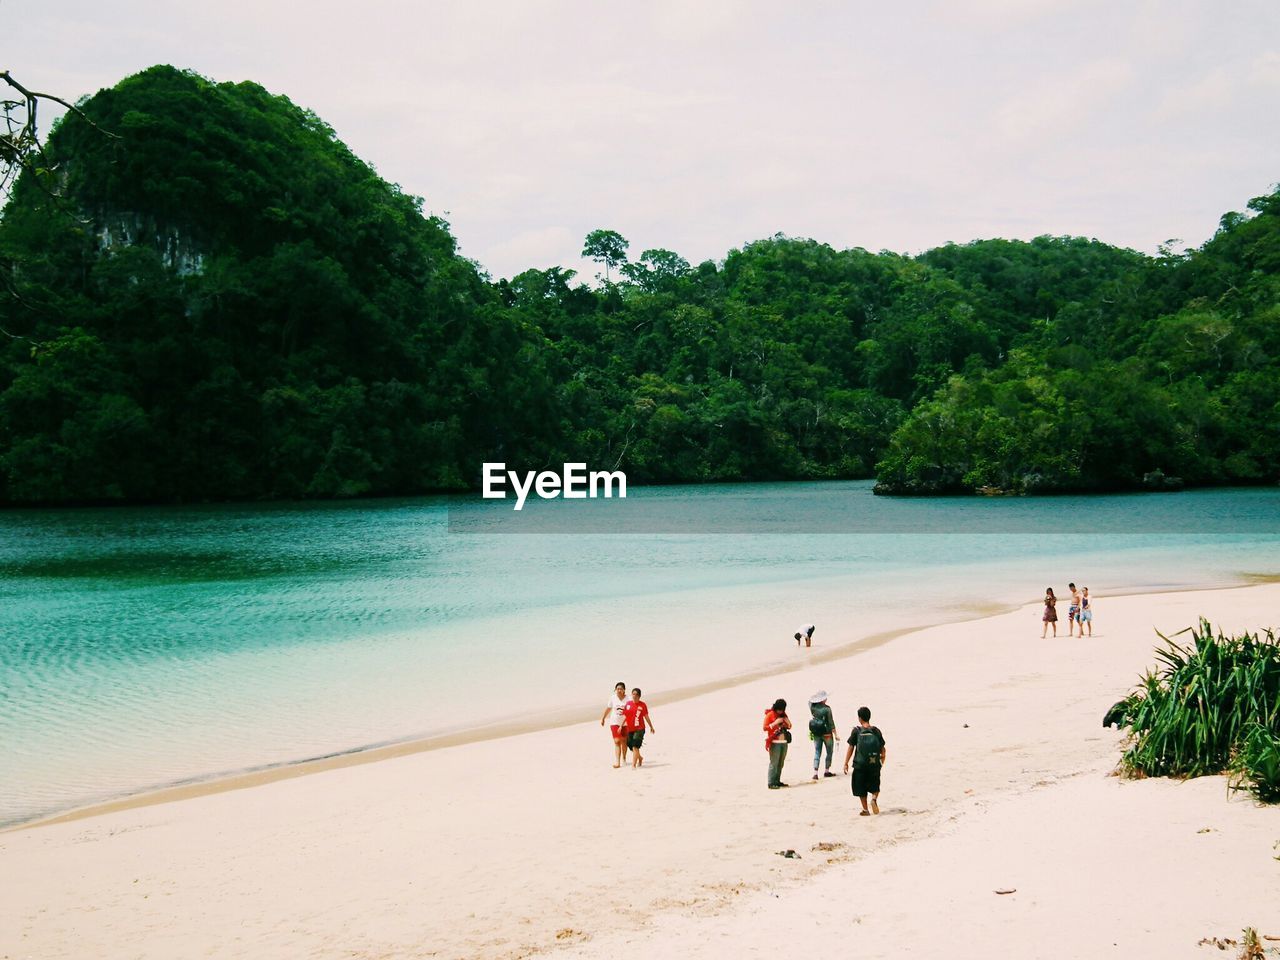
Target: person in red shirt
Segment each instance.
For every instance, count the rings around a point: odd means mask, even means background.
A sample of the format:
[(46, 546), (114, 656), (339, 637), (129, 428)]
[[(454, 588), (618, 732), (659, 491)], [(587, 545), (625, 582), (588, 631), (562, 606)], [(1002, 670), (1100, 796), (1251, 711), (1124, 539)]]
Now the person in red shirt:
[(632, 768), (638, 768), (644, 763), (640, 750), (644, 740), (646, 723), (650, 732), (656, 732), (649, 713), (649, 709), (641, 698), (641, 688), (632, 688), (631, 699), (623, 709), (624, 721), (623, 729), (626, 735), (626, 742), (633, 755)]
[(789, 785), (780, 780), (789, 744), (792, 737), (790, 730), (792, 724), (786, 713), (786, 701), (779, 698), (765, 714), (763, 728), (766, 735), (765, 748), (769, 752), (768, 789), (785, 788)]

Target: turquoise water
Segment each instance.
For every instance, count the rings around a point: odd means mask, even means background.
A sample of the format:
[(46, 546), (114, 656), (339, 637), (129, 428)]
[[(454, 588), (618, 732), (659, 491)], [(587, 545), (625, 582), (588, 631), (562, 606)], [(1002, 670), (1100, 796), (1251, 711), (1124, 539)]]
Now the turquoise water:
[(655, 694), (795, 660), (792, 633), (801, 622), (816, 622), (819, 649), (856, 642), (880, 630), (964, 616), (987, 604), (1031, 601), (1051, 583), (1063, 594), (1069, 579), (1093, 587), (1103, 627), (1106, 593), (1238, 582), (1243, 575), (1280, 573), (1280, 490), (1203, 491), (1165, 495), (1017, 500), (882, 500), (865, 483), (633, 489), (631, 500), (663, 517), (681, 516), (680, 532), (507, 536), (495, 505), (443, 498), (332, 504), (0, 512), (0, 825), (148, 788), (515, 719), (525, 722), (571, 707), (591, 719), (618, 678)]

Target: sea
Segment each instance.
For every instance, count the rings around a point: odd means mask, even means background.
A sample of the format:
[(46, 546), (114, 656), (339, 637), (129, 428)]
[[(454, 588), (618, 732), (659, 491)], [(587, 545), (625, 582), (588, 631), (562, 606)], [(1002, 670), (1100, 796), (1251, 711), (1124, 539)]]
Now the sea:
[[(866, 482), (632, 488), (625, 501), (530, 501), (517, 513), (510, 502), (444, 497), (295, 504), (168, 506), (0, 511), (0, 826), (9, 826), (135, 794), (389, 744), (495, 729), (529, 729), (572, 715), (595, 724), (615, 681), (642, 687), (653, 705), (693, 688), (789, 668), (809, 657), (853, 652), (895, 630), (981, 616), (1039, 601), (1048, 585), (1065, 598), (1069, 580), (1090, 587), (1095, 599), (1095, 643), (1106, 643), (1108, 596), (1253, 583), (1280, 575), (1280, 488), (1213, 489), (1165, 493), (1019, 498), (879, 499)], [(1042, 642), (1038, 606), (1027, 610), (1026, 643)], [(815, 623), (814, 647), (798, 650), (792, 634)]]

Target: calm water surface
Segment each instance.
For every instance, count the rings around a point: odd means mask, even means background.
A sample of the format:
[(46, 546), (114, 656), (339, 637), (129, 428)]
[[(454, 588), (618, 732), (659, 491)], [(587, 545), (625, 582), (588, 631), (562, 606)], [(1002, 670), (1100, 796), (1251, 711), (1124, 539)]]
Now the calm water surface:
[(517, 718), (528, 721), (569, 706), (592, 718), (617, 678), (658, 693), (794, 659), (790, 635), (801, 622), (817, 622), (821, 648), (855, 642), (879, 630), (969, 615), (983, 604), (1026, 602), (1073, 579), (1100, 594), (1097, 627), (1105, 629), (1105, 593), (1239, 582), (1243, 576), (1280, 573), (1280, 490), (1213, 491), (1132, 497), (1022, 499), (1008, 509), (973, 500), (880, 500), (866, 483), (636, 489), (631, 496), (697, 532), (509, 536), (458, 532), (473, 503), (441, 498), (335, 504), (0, 512), (0, 825), (153, 787)]

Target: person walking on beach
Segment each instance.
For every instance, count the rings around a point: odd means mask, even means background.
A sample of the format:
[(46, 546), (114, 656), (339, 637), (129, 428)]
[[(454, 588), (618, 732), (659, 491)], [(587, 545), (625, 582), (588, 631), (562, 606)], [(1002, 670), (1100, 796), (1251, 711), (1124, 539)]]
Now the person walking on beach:
[(614, 694), (610, 697), (600, 721), (602, 727), (609, 720), (611, 733), (614, 745), (614, 768), (619, 768), (626, 758), (627, 746), (623, 729), (625, 721), (624, 711), (627, 703), (626, 688), (624, 682), (618, 682), (615, 686)]
[[(1081, 607), (1080, 602), (1080, 593), (1073, 581), (1069, 586), (1071, 593), (1071, 598), (1068, 612), (1069, 636), (1074, 636), (1074, 630), (1079, 620), (1079, 616)], [(1081, 636), (1083, 636), (1083, 627), (1081, 626), (1082, 632)]]
[(827, 692), (819, 691), (809, 699), (811, 718), (809, 722), (810, 739), (814, 742), (813, 781), (819, 780), (819, 768), (825, 747), (826, 756), (824, 777), (837, 776), (830, 771), (833, 759), (836, 725), (831, 708), (827, 704)]
[(769, 754), (768, 789), (776, 789), (789, 786), (780, 780), (789, 744), (791, 740), (791, 722), (786, 713), (786, 700), (779, 699), (765, 712), (763, 728), (766, 733), (766, 749)]
[(1054, 637), (1056, 637), (1056, 626), (1057, 622), (1056, 605), (1057, 599), (1052, 588), (1047, 586), (1044, 601), (1044, 610), (1042, 618), (1043, 625), (1042, 632), (1042, 639), (1046, 637), (1050, 624), (1052, 624)]
[(1081, 635), (1083, 638), (1086, 624), (1088, 628), (1088, 636), (1092, 637), (1092, 624), (1093, 614), (1088, 587), (1084, 587), (1082, 591), (1081, 602), (1081, 607), (1079, 615), (1080, 621)]
[(624, 728), (626, 732), (626, 744), (633, 754), (632, 769), (639, 768), (643, 763), (641, 748), (645, 734), (645, 726), (647, 722), (649, 732), (656, 732), (649, 713), (649, 709), (641, 698), (641, 691), (638, 687), (632, 689), (631, 699), (624, 708)]
[(795, 633), (794, 637), (798, 647), (803, 639), (805, 647), (811, 646), (812, 637), (815, 630), (815, 625), (809, 624), (801, 627), (799, 632)]
[[(871, 712), (867, 706), (858, 708), (857, 714), (859, 721), (850, 734), (843, 770), (845, 774), (849, 773), (850, 761), (853, 760), (852, 793), (860, 799), (861, 809), (860, 816), (879, 815), (878, 798), (881, 787), (881, 770), (887, 758), (884, 736), (878, 728), (870, 724)], [(872, 795), (868, 811), (868, 794)]]

